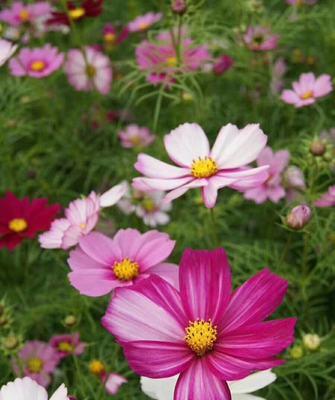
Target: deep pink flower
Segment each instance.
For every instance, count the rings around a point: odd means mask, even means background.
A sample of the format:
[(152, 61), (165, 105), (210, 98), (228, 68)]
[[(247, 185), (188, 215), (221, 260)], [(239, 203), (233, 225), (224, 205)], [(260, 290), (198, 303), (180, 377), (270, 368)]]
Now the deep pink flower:
[(136, 32), (142, 32), (147, 30), (153, 25), (161, 20), (163, 15), (160, 13), (157, 13), (149, 12), (141, 16), (136, 17), (133, 21), (129, 22), (127, 27), (129, 32), (133, 33)]
[(39, 341), (31, 341), (26, 343), (26, 344), (18, 354), (19, 362), (15, 360), (13, 362), (13, 369), (17, 376), (27, 376), (34, 380), (39, 384), (47, 388), (51, 381), (51, 375), (55, 370), (60, 360), (57, 351), (47, 343)]
[(99, 51), (96, 50), (91, 47), (86, 47), (83, 51), (78, 49), (73, 49), (68, 52), (66, 61), (64, 65), (64, 69), (67, 75), (70, 84), (78, 91), (97, 91), (106, 96), (110, 92), (112, 80), (112, 70), (110, 61), (108, 57)]
[(249, 49), (256, 51), (267, 51), (275, 49), (278, 46), (279, 36), (272, 33), (268, 28), (260, 26), (250, 26), (244, 36), (244, 41)]
[(94, 232), (87, 236), (80, 239), (78, 248), (72, 251), (68, 260), (69, 265), (72, 271), (69, 275), (70, 282), (82, 294), (94, 297), (105, 295), (118, 287), (127, 287), (153, 274), (159, 275), (176, 286), (178, 281), (178, 269), (176, 265), (164, 262), (171, 253), (175, 245), (168, 235), (154, 230), (142, 234), (135, 229), (121, 229), (112, 239), (98, 232)]
[(164, 33), (159, 34), (155, 43), (150, 42), (146, 40), (140, 43), (136, 50), (136, 57), (139, 68), (148, 73), (148, 81), (153, 84), (158, 84), (163, 83), (168, 84), (172, 83), (176, 74), (195, 71), (200, 69), (206, 61), (210, 60), (210, 55), (206, 46), (194, 46), (192, 39), (185, 37), (185, 32), (183, 32), (180, 48), (180, 57), (179, 61), (170, 33)]
[(295, 319), (265, 321), (277, 308), (282, 302), (287, 289), (287, 281), (265, 269), (249, 280), (234, 292), (232, 291), (231, 272), (227, 257), (223, 249), (219, 249), (212, 251), (202, 251), (186, 250), (182, 258), (179, 271), (180, 285), (180, 292), (159, 277), (152, 277), (139, 283), (128, 289), (117, 289), (102, 323), (117, 339), (124, 349), (126, 357), (132, 369), (139, 375), (154, 378), (163, 378), (180, 374), (174, 394), (174, 400), (216, 400), (220, 399), (231, 400), (230, 392), (226, 382), (243, 378), (256, 371), (272, 368), (284, 362), (276, 357), (293, 342)]
[(325, 96), (332, 92), (333, 89), (330, 75), (324, 74), (316, 78), (313, 73), (305, 73), (300, 76), (299, 81), (293, 82), (293, 90), (285, 90), (282, 92), (281, 99), (285, 102), (289, 104), (293, 104), (297, 108), (307, 106), (315, 103), (317, 99)]
[(118, 135), (122, 146), (126, 148), (140, 147), (146, 147), (153, 143), (155, 139), (155, 135), (152, 134), (149, 129), (145, 127), (141, 127), (135, 124), (127, 125), (122, 131), (120, 131)]
[(109, 23), (108, 23), (104, 26), (103, 31), (103, 38), (107, 48), (111, 48), (115, 45), (118, 45), (128, 38), (129, 34), (129, 32), (127, 28), (122, 29), (119, 33), (115, 26)]
[(12, 75), (20, 77), (25, 76), (29, 76), (35, 78), (43, 78), (50, 75), (61, 67), (64, 59), (64, 55), (58, 51), (58, 49), (47, 44), (44, 47), (31, 49), (27, 48), (21, 49), (17, 56), (11, 59), (9, 63), (9, 67)]
[(219, 76), (223, 74), (233, 66), (234, 62), (234, 61), (230, 56), (223, 54), (225, 55), (220, 56), (215, 62), (213, 66), (213, 71), (215, 74), (215, 75)]
[(115, 373), (112, 373), (108, 374), (104, 382), (107, 393), (113, 396), (117, 394), (119, 390), (122, 385), (128, 382), (128, 380), (121, 375)]
[(334, 186), (330, 186), (327, 192), (320, 197), (315, 203), (315, 206), (318, 207), (322, 208), (331, 207), (335, 207), (335, 184)]
[(38, 1), (33, 4), (25, 4), (21, 2), (14, 2), (11, 7), (0, 12), (0, 20), (14, 27), (17, 27), (23, 24), (32, 23), (36, 23), (38, 19), (47, 15), (51, 13), (51, 5), (47, 2), (40, 2)]
[(211, 151), (206, 134), (198, 124), (184, 123), (164, 137), (165, 148), (169, 156), (179, 167), (171, 165), (144, 154), (139, 155), (135, 168), (145, 176), (134, 179), (133, 184), (135, 188), (142, 191), (157, 190), (170, 191), (165, 197), (165, 201), (169, 202), (179, 197), (192, 188), (201, 188), (205, 206), (211, 208), (215, 206), (217, 198), (218, 190), (224, 187), (228, 187), (238, 190), (242, 190), (259, 185), (267, 179), (268, 175), (267, 170), (269, 166), (262, 166), (258, 168), (245, 168), (248, 164), (254, 161), (266, 144), (267, 138), (257, 124), (250, 124), (240, 131), (235, 125), (229, 124), (222, 127)]
[(94, 229), (98, 221), (100, 212), (102, 208), (109, 207), (117, 203), (127, 190), (127, 186), (123, 183), (122, 183), (113, 187), (102, 195), (91, 192), (89, 196), (85, 198), (75, 200), (71, 202), (65, 211), (65, 218), (55, 220), (51, 225), (50, 230), (39, 236), (39, 241), (42, 248), (52, 249), (57, 248), (67, 249), (77, 244), (82, 236), (86, 235)]
[(282, 175), (289, 163), (290, 153), (284, 149), (274, 153), (270, 147), (266, 147), (261, 153), (257, 159), (257, 164), (259, 167), (263, 165), (268, 165), (270, 166), (268, 171), (269, 175), (267, 180), (260, 185), (246, 190), (244, 195), (246, 199), (252, 200), (259, 204), (264, 203), (268, 199), (275, 203), (284, 197), (286, 193), (282, 183)]
[(58, 354), (60, 359), (65, 358), (72, 355), (80, 356), (84, 352), (86, 347), (86, 343), (80, 342), (80, 333), (73, 333), (75, 334), (70, 334), (56, 335), (51, 338), (49, 344), (56, 350)]

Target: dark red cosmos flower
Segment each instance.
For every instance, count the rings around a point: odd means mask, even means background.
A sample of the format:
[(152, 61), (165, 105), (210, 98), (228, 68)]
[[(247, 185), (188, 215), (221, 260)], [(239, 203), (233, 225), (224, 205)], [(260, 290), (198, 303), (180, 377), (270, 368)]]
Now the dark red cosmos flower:
[(48, 19), (47, 23), (52, 25), (53, 24), (66, 25), (70, 25), (72, 21), (76, 22), (85, 18), (90, 17), (95, 17), (99, 16), (102, 12), (103, 4), (104, 0), (83, 0), (79, 2), (67, 1), (67, 12), (52, 12), (52, 17)]
[(56, 204), (48, 206), (48, 199), (42, 198), (34, 199), (31, 201), (26, 197), (22, 199), (18, 199), (13, 193), (7, 192), (5, 197), (0, 199), (0, 249), (6, 247), (10, 250), (12, 250), (22, 242), (26, 238), (33, 239), (39, 231), (43, 231), (48, 230), (57, 213), (60, 211), (60, 205)]

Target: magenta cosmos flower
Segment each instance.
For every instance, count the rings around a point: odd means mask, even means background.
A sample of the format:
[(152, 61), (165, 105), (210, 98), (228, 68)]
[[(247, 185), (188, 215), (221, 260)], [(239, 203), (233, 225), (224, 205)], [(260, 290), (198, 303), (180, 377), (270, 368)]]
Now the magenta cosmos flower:
[(205, 400), (232, 399), (226, 381), (241, 379), (258, 370), (264, 370), (283, 364), (276, 356), (292, 343), (296, 320), (292, 318), (281, 320), (263, 321), (273, 313), (282, 302), (287, 289), (287, 281), (265, 269), (249, 280), (234, 292), (232, 291), (231, 272), (227, 257), (223, 249), (218, 249), (213, 251), (200, 251), (186, 250), (182, 258), (179, 271), (180, 291), (172, 287), (169, 283), (158, 277), (152, 277), (126, 290), (117, 289), (102, 322), (105, 328), (115, 336), (124, 349), (126, 357), (132, 369), (139, 375), (154, 378), (163, 378), (180, 374), (174, 394), (174, 400)]
[(333, 89), (330, 75), (324, 74), (316, 78), (313, 73), (305, 73), (300, 76), (299, 81), (292, 83), (293, 90), (285, 90), (282, 92), (281, 99), (285, 102), (293, 105), (298, 108), (310, 105), (315, 103), (317, 99), (325, 96), (329, 94)]
[(93, 190), (88, 197), (72, 201), (65, 211), (65, 218), (57, 219), (51, 224), (50, 230), (39, 236), (39, 241), (42, 248), (52, 249), (57, 248), (67, 249), (77, 244), (81, 236), (86, 235), (94, 229), (98, 221), (101, 209), (116, 204), (127, 191), (127, 186), (123, 183), (122, 183), (113, 187), (102, 195), (96, 194)]
[(47, 343), (39, 341), (31, 341), (26, 343), (26, 344), (18, 354), (19, 361), (13, 360), (13, 366), (14, 372), (19, 376), (26, 376), (31, 378), (41, 385), (47, 387), (51, 381), (51, 374), (55, 371), (60, 359), (57, 351)]
[(87, 236), (80, 239), (78, 248), (71, 252), (68, 262), (72, 271), (69, 275), (70, 282), (82, 294), (94, 297), (106, 295), (116, 288), (129, 286), (153, 274), (159, 275), (177, 287), (178, 280), (178, 269), (177, 265), (164, 262), (171, 253), (175, 245), (168, 235), (154, 230), (142, 234), (134, 229), (121, 229), (112, 239), (98, 232), (94, 232)]
[(275, 203), (277, 203), (280, 199), (284, 198), (286, 193), (282, 183), (282, 176), (284, 171), (288, 165), (290, 157), (290, 153), (286, 150), (282, 150), (274, 153), (270, 147), (266, 147), (260, 154), (257, 160), (257, 165), (260, 166), (268, 165), (269, 167), (268, 173), (269, 173), (268, 179), (261, 184), (253, 188), (247, 189), (244, 196), (247, 199), (255, 201), (258, 204), (264, 203), (268, 199)]
[(335, 207), (335, 184), (334, 186), (330, 186), (327, 192), (322, 195), (315, 203), (316, 206), (322, 208), (331, 207)]
[(127, 27), (130, 33), (131, 32), (142, 32), (147, 30), (153, 25), (158, 22), (162, 19), (162, 13), (157, 13), (149, 12), (145, 14), (134, 19), (133, 21), (129, 22)]
[(35, 23), (39, 19), (51, 13), (51, 5), (47, 2), (36, 2), (33, 4), (24, 4), (21, 2), (14, 2), (11, 7), (0, 12), (0, 20), (14, 27), (17, 27), (23, 24), (31, 23)]
[(72, 355), (78, 356), (84, 353), (86, 347), (86, 343), (80, 342), (80, 333), (73, 333), (75, 334), (54, 335), (50, 340), (50, 345), (56, 350), (58, 354), (60, 359), (62, 359)]
[(58, 49), (47, 44), (45, 47), (32, 49), (27, 48), (21, 49), (17, 56), (11, 59), (9, 63), (10, 70), (12, 75), (20, 77), (25, 76), (29, 76), (35, 78), (43, 78), (50, 75), (61, 67), (64, 57), (62, 53), (59, 53)]
[(252, 27), (252, 26), (247, 29), (247, 31), (244, 36), (244, 41), (249, 49), (256, 51), (267, 51), (275, 49), (278, 46), (279, 36), (274, 34), (266, 27), (258, 26)]
[(112, 80), (112, 70), (110, 61), (108, 57), (99, 51), (90, 47), (86, 47), (83, 51), (78, 49), (73, 49), (68, 52), (66, 61), (64, 67), (66, 73), (70, 84), (78, 91), (97, 91), (106, 96), (110, 92)]
[(163, 83), (168, 84), (172, 83), (176, 74), (195, 71), (201, 68), (205, 62), (210, 60), (210, 56), (206, 46), (194, 46), (192, 39), (186, 38), (184, 32), (181, 42), (179, 59), (170, 33), (165, 32), (158, 35), (155, 44), (146, 40), (140, 43), (136, 50), (136, 55), (137, 63), (140, 69), (148, 74), (148, 81), (153, 84), (158, 84)]
[(14, 45), (9, 41), (2, 39), (0, 39), (0, 67), (4, 64), (5, 64), (8, 59), (14, 54), (17, 48), (17, 45)]
[(170, 191), (165, 197), (164, 201), (169, 202), (182, 195), (192, 188), (201, 188), (204, 202), (207, 208), (211, 208), (215, 206), (219, 189), (227, 186), (237, 190), (241, 190), (259, 185), (267, 179), (268, 175), (267, 170), (269, 166), (262, 166), (258, 168), (246, 168), (247, 164), (254, 161), (266, 144), (267, 138), (257, 124), (250, 124), (241, 130), (231, 124), (222, 127), (211, 151), (205, 132), (198, 124), (185, 123), (172, 131), (164, 139), (165, 147), (169, 156), (179, 167), (173, 166), (144, 154), (139, 155), (135, 168), (146, 177), (134, 178), (134, 187), (141, 191), (157, 190)]
[(126, 148), (141, 147), (146, 147), (153, 143), (155, 139), (155, 135), (152, 134), (149, 129), (145, 127), (141, 127), (135, 124), (130, 124), (121, 131), (120, 131), (118, 135), (122, 146)]

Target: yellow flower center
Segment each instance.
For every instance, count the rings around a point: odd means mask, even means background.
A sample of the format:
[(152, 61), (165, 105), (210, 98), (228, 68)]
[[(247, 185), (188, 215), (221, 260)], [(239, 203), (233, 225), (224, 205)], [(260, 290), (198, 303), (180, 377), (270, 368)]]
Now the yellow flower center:
[(60, 342), (58, 346), (59, 351), (67, 353), (73, 353), (75, 349), (74, 345), (68, 342)]
[(119, 262), (115, 262), (113, 267), (113, 271), (118, 280), (125, 281), (130, 281), (137, 277), (139, 273), (139, 265), (135, 262), (134, 262), (127, 258), (126, 258)]
[(85, 9), (83, 8), (74, 8), (76, 9), (69, 10), (68, 14), (72, 20), (76, 20), (84, 16), (85, 14)]
[(99, 376), (105, 372), (105, 366), (103, 362), (99, 360), (92, 360), (89, 364), (89, 371), (93, 374)]
[(22, 9), (19, 14), (19, 17), (22, 22), (26, 22), (29, 21), (30, 17), (30, 16), (29, 12), (25, 9)]
[(177, 58), (173, 56), (172, 57), (168, 57), (166, 60), (166, 63), (168, 67), (176, 67), (177, 65)]
[(42, 362), (44, 361), (39, 358), (31, 358), (28, 362), (28, 370), (32, 373), (39, 373), (42, 371), (44, 363)]
[(86, 73), (89, 78), (94, 78), (96, 75), (96, 69), (93, 65), (89, 64), (86, 67)]
[(26, 220), (21, 218), (14, 218), (16, 219), (12, 219), (9, 223), (8, 226), (10, 230), (18, 233), (23, 231), (27, 229), (28, 225)]
[(108, 32), (110, 33), (106, 33), (104, 36), (104, 40), (108, 43), (113, 44), (115, 42), (116, 36), (114, 33)]
[(146, 22), (141, 22), (139, 25), (140, 30), (145, 30), (149, 28), (150, 26), (150, 24)]
[(84, 230), (86, 227), (87, 226), (86, 223), (81, 223), (79, 226), (81, 230)]
[(206, 321), (202, 320), (197, 320), (189, 323), (189, 327), (185, 328), (186, 333), (185, 340), (188, 346), (200, 357), (206, 353), (212, 350), (215, 343), (217, 339), (217, 327), (212, 324), (211, 320)]
[(299, 97), (303, 100), (306, 100), (314, 97), (313, 91), (310, 90), (310, 91), (305, 92), (304, 94)]
[(154, 202), (151, 198), (145, 198), (142, 203), (143, 208), (148, 212), (153, 212), (156, 208), (156, 206)]
[(218, 170), (218, 167), (215, 161), (209, 157), (204, 157), (206, 158), (200, 158), (194, 161), (193, 162), (191, 167), (192, 171), (192, 175), (197, 178), (206, 178), (210, 177), (215, 174)]
[(36, 61), (35, 61), (31, 64), (30, 69), (35, 72), (39, 72), (43, 71), (46, 65), (44, 61), (38, 61), (40, 60)]

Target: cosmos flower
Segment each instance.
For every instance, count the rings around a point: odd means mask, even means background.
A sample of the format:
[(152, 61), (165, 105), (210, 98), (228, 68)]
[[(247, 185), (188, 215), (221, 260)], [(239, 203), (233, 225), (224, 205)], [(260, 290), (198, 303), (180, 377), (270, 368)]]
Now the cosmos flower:
[(73, 49), (68, 52), (66, 61), (64, 65), (64, 69), (67, 75), (70, 84), (78, 91), (92, 91), (96, 90), (105, 96), (110, 92), (112, 80), (112, 70), (110, 61), (108, 57), (99, 51), (96, 50), (91, 47), (85, 47), (84, 51), (77, 49)]
[[(48, 395), (44, 387), (39, 385), (37, 382), (28, 377), (22, 378), (24, 379), (19, 378), (2, 386), (0, 390), (0, 400), (48, 400)], [(68, 400), (67, 390), (63, 383), (50, 398), (50, 400)]]
[(278, 94), (282, 91), (283, 87), (283, 78), (287, 71), (287, 65), (284, 59), (282, 58), (278, 58), (280, 59), (277, 59), (273, 66), (272, 71), (272, 76), (270, 86), (271, 93), (274, 95)]
[(279, 36), (272, 33), (268, 28), (260, 26), (250, 26), (244, 36), (244, 41), (247, 46), (250, 50), (257, 51), (265, 51), (274, 50), (278, 46)]
[(215, 75), (219, 76), (223, 74), (231, 68), (233, 67), (234, 61), (231, 57), (225, 54), (223, 55), (222, 55), (216, 60), (215, 61), (213, 65), (213, 71)]
[(58, 353), (60, 359), (62, 359), (72, 355), (80, 356), (85, 350), (86, 344), (80, 341), (80, 333), (73, 333), (75, 334), (54, 335), (50, 340), (50, 344)]
[(104, 42), (107, 48), (107, 49), (111, 49), (116, 45), (118, 45), (122, 43), (128, 38), (129, 34), (129, 32), (127, 28), (123, 29), (119, 32), (113, 24), (107, 23), (103, 28), (103, 36)]
[(113, 396), (117, 394), (120, 389), (122, 385), (128, 382), (128, 380), (121, 375), (115, 373), (112, 373), (108, 374), (104, 382), (107, 393)]
[(129, 22), (127, 27), (130, 33), (138, 32), (142, 32), (147, 30), (153, 25), (161, 20), (163, 15), (160, 13), (158, 13), (149, 12), (141, 16), (136, 17), (133, 21)]
[(80, 21), (86, 18), (93, 18), (97, 17), (102, 13), (103, 5), (104, 0), (81, 0), (75, 4), (73, 1), (67, 1), (67, 12), (63, 12), (53, 11), (50, 17), (47, 22), (51, 25), (66, 25), (70, 26), (72, 22)]
[(242, 379), (254, 372), (269, 369), (284, 363), (276, 356), (292, 343), (296, 320), (292, 318), (277, 320), (265, 321), (278, 307), (282, 302), (288, 286), (286, 281), (268, 270), (264, 269), (233, 292), (231, 280), (231, 272), (227, 257), (223, 249), (211, 251), (193, 250), (184, 251), (179, 270), (180, 291), (176, 290), (166, 281), (155, 275), (127, 289), (117, 289), (103, 319), (103, 324), (122, 346), (126, 357), (131, 367), (137, 374), (151, 378), (165, 378), (180, 374), (174, 394), (174, 400), (204, 400), (231, 399), (230, 390), (226, 381)]
[[(250, 375), (243, 379), (235, 381), (227, 382), (229, 388), (232, 396), (231, 400), (266, 400), (249, 394), (267, 386), (276, 380), (276, 375), (270, 370), (265, 371), (261, 371)], [(141, 377), (141, 383), (142, 391), (148, 396), (153, 399), (160, 400), (173, 400), (173, 395), (179, 375), (168, 378), (156, 379)]]
[(257, 124), (250, 124), (241, 130), (231, 124), (222, 127), (211, 151), (206, 135), (200, 126), (196, 124), (184, 123), (164, 137), (165, 148), (169, 156), (179, 167), (171, 165), (144, 154), (139, 155), (135, 168), (145, 176), (134, 179), (133, 184), (136, 189), (144, 191), (157, 190), (170, 191), (165, 197), (164, 201), (169, 202), (179, 197), (192, 188), (201, 188), (204, 202), (207, 209), (215, 206), (219, 189), (228, 187), (238, 190), (242, 190), (262, 184), (268, 178), (267, 165), (256, 168), (246, 168), (247, 164), (255, 160), (266, 144), (267, 138)]
[(122, 131), (120, 131), (118, 135), (122, 146), (126, 148), (131, 148), (136, 147), (140, 148), (143, 147), (147, 147), (152, 144), (155, 139), (155, 135), (152, 134), (149, 129), (145, 127), (141, 127), (135, 124), (127, 125)]
[(286, 0), (287, 4), (292, 5), (298, 6), (305, 5), (312, 5), (316, 4), (318, 0)]
[(331, 93), (333, 89), (330, 75), (324, 74), (316, 78), (313, 73), (305, 73), (300, 75), (299, 81), (293, 82), (293, 90), (285, 90), (282, 92), (281, 99), (285, 102), (293, 105), (297, 108), (308, 106), (315, 103), (318, 99), (323, 97)]
[(12, 4), (11, 8), (5, 9), (0, 12), (0, 20), (14, 27), (18, 27), (24, 24), (34, 24), (42, 17), (51, 13), (51, 5), (47, 2), (41, 2), (37, 1), (32, 4), (25, 4), (21, 2), (17, 1)]
[(150, 42), (146, 40), (140, 43), (136, 50), (136, 58), (139, 69), (147, 73), (147, 80), (154, 85), (159, 84), (172, 84), (177, 73), (185, 73), (198, 70), (211, 58), (206, 46), (194, 46), (192, 39), (186, 37), (183, 31), (181, 42), (179, 59), (170, 33), (165, 32), (158, 35), (155, 42)]
[(31, 49), (27, 48), (21, 49), (17, 56), (11, 59), (9, 63), (9, 67), (12, 75), (20, 77), (25, 76), (29, 76), (35, 78), (43, 78), (50, 75), (60, 68), (64, 60), (64, 55), (58, 51), (58, 49), (47, 44), (44, 47)]
[(283, 180), (283, 173), (289, 164), (290, 154), (287, 150), (281, 150), (274, 153), (270, 147), (266, 147), (260, 154), (257, 159), (257, 165), (260, 167), (267, 164), (269, 167), (268, 173), (269, 173), (268, 179), (259, 185), (246, 190), (244, 196), (247, 199), (255, 201), (258, 204), (264, 203), (268, 199), (275, 203), (276, 203), (281, 199), (285, 197), (286, 193), (282, 180)]
[(29, 377), (44, 387), (47, 387), (51, 381), (51, 374), (55, 371), (60, 359), (57, 351), (47, 343), (39, 341), (30, 341), (22, 348), (18, 355), (19, 361), (13, 360), (13, 369), (17, 376), (22, 376), (22, 374)]
[(49, 249), (58, 248), (67, 249), (75, 245), (79, 242), (80, 237), (85, 236), (94, 229), (98, 221), (100, 212), (102, 208), (109, 207), (117, 203), (127, 190), (127, 188), (124, 183), (122, 183), (113, 187), (103, 194), (99, 195), (92, 191), (88, 197), (72, 201), (65, 211), (65, 218), (57, 219), (52, 223), (49, 231), (39, 236), (40, 247)]
[(17, 48), (17, 45), (14, 45), (9, 41), (2, 39), (0, 39), (0, 67), (4, 64), (5, 64), (8, 59), (14, 54)]
[(315, 200), (315, 206), (321, 208), (331, 207), (335, 207), (335, 185), (329, 187), (327, 192), (322, 195), (316, 202)]
[(16, 197), (13, 193), (7, 192), (5, 197), (0, 199), (0, 248), (6, 247), (11, 251), (25, 239), (32, 239), (36, 236), (37, 232), (48, 230), (57, 213), (61, 210), (58, 204), (52, 205), (48, 205), (48, 200), (43, 198), (38, 198), (31, 201), (26, 197), (21, 200)]
[(117, 287), (128, 287), (153, 274), (159, 275), (176, 286), (178, 281), (178, 269), (176, 265), (164, 262), (174, 249), (175, 242), (171, 240), (167, 234), (152, 230), (142, 234), (135, 229), (120, 229), (113, 239), (95, 231), (79, 240), (79, 247), (70, 253), (68, 263), (72, 271), (69, 275), (70, 282), (82, 294), (89, 296), (96, 297), (108, 294)]

